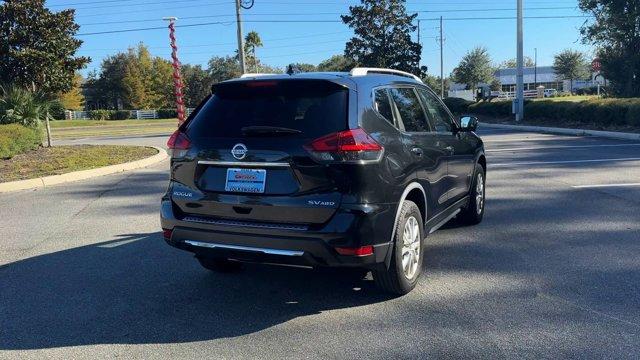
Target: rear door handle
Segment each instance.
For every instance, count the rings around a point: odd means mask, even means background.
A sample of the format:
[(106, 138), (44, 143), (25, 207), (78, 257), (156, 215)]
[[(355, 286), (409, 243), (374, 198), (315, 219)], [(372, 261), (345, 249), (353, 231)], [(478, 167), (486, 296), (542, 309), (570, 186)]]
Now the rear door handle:
[(421, 148), (415, 147), (411, 149), (411, 152), (415, 155), (419, 157), (421, 157), (423, 154), (423, 150)]

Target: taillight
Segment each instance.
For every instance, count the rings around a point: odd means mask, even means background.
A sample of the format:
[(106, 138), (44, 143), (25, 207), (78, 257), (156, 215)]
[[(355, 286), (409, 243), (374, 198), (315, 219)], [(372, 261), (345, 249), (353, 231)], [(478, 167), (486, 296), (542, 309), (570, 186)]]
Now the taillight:
[(359, 257), (368, 256), (373, 254), (373, 246), (369, 245), (370, 246), (364, 246), (355, 248), (337, 247), (335, 249), (338, 254), (345, 256), (355, 256)]
[(167, 240), (171, 239), (173, 229), (163, 229), (163, 235), (164, 239), (168, 239)]
[(361, 128), (357, 128), (330, 134), (317, 139), (304, 147), (315, 160), (323, 162), (348, 162), (375, 161), (379, 160), (382, 155), (383, 147), (377, 143), (374, 139)]
[(169, 150), (169, 154), (173, 157), (183, 157), (191, 147), (191, 143), (189, 139), (186, 134), (179, 130), (176, 130), (170, 137), (167, 143), (167, 146)]

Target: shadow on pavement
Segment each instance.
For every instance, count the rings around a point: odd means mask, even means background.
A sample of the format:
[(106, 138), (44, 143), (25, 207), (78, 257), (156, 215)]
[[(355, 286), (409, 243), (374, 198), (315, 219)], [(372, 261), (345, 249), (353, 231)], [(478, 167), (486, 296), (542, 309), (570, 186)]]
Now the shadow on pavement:
[(0, 267), (0, 277), (4, 282), (0, 290), (0, 330), (0, 350), (35, 349), (93, 344), (179, 343), (238, 336), (258, 331), (298, 317), (333, 309), (353, 307), (383, 301), (391, 298), (377, 292), (371, 280), (356, 280), (333, 272), (251, 265), (238, 274), (216, 274), (201, 268), (190, 255), (168, 247), (159, 233), (125, 235), (120, 239), (30, 258)]

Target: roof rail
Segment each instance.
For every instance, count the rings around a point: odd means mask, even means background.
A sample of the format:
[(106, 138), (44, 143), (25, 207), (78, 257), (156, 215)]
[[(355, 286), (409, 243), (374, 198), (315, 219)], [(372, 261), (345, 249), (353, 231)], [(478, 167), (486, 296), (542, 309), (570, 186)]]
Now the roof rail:
[(245, 73), (240, 76), (240, 78), (248, 78), (266, 76), (270, 76), (277, 75), (279, 74), (271, 73)]
[(369, 73), (375, 73), (390, 74), (408, 77), (412, 78), (422, 84), (422, 80), (417, 76), (413, 74), (406, 72), (393, 69), (377, 68), (359, 67), (355, 67), (350, 72), (351, 76), (365, 76)]

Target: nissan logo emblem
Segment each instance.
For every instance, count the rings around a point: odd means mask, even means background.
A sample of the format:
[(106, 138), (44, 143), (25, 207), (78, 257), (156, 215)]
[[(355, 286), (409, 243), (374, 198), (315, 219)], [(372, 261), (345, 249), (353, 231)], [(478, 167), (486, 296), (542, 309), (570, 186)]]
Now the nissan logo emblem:
[(245, 158), (248, 151), (247, 147), (243, 144), (241, 143), (237, 143), (239, 144), (234, 145), (231, 151), (231, 155), (238, 160), (241, 160)]

